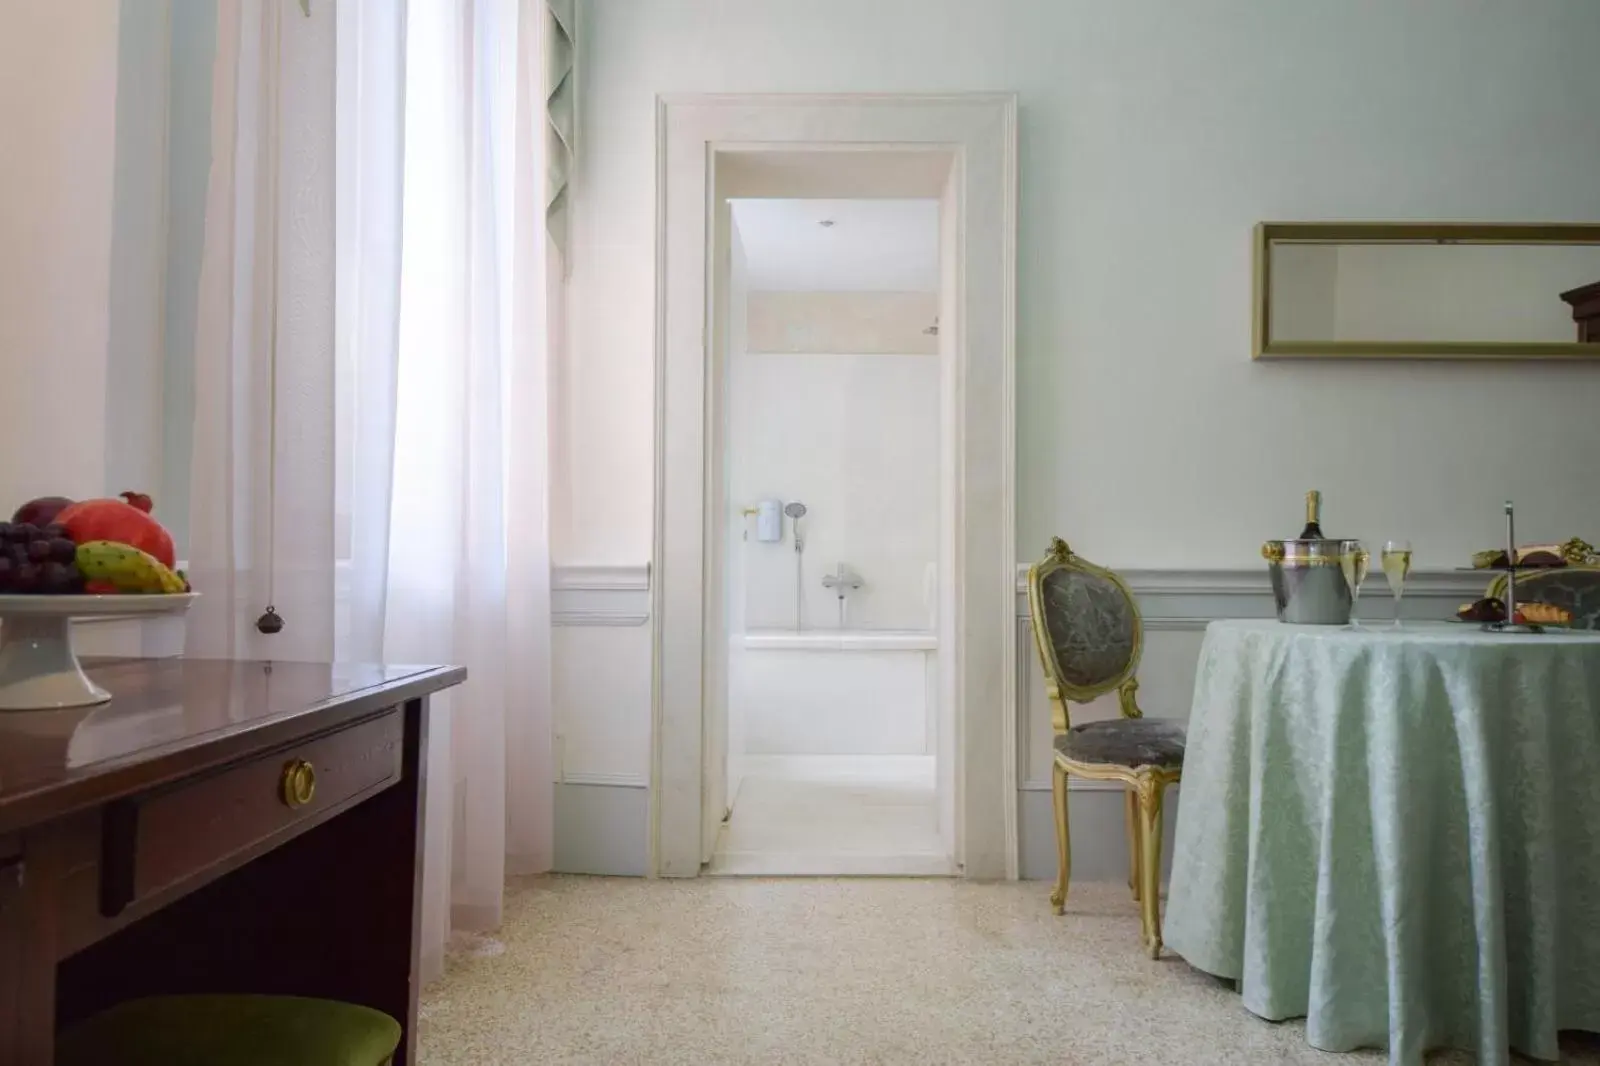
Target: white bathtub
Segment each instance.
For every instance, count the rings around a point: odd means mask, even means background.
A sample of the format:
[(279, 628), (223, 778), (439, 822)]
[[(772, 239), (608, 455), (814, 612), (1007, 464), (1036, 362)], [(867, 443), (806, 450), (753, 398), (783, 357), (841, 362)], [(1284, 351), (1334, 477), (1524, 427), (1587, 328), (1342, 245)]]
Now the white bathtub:
[(729, 651), (729, 754), (778, 755), (911, 755), (934, 754), (937, 681), (937, 638), (933, 632), (819, 630), (758, 630), (733, 635)]
[(818, 650), (871, 651), (931, 651), (937, 648), (937, 637), (932, 631), (893, 631), (812, 629), (799, 631), (789, 630), (757, 630), (742, 634), (742, 647), (750, 650), (795, 651)]

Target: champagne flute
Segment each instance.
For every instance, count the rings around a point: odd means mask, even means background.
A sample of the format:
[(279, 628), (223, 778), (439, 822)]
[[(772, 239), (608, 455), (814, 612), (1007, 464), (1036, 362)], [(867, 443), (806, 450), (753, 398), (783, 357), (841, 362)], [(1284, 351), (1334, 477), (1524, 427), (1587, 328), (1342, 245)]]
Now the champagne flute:
[(1351, 594), (1351, 609), (1350, 628), (1360, 628), (1356, 615), (1356, 607), (1361, 586), (1368, 573), (1370, 558), (1368, 551), (1357, 541), (1347, 541), (1340, 556), (1340, 564)]
[(1400, 628), (1401, 624), (1400, 612), (1403, 589), (1411, 568), (1412, 556), (1411, 543), (1407, 540), (1391, 540), (1386, 543), (1381, 556), (1382, 568), (1395, 601), (1395, 611), (1394, 628)]

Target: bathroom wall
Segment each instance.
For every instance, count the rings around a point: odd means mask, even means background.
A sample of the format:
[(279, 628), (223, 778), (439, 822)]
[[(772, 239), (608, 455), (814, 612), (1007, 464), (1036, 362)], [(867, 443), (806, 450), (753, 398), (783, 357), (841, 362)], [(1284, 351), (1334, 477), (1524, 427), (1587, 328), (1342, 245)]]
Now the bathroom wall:
[(937, 355), (939, 335), (929, 332), (939, 313), (939, 295), (934, 292), (856, 292), (814, 291), (792, 292), (760, 291), (749, 293), (747, 352), (761, 352)]
[[(730, 498), (735, 509), (769, 498), (805, 502), (801, 626), (830, 629), (839, 626), (838, 598), (820, 582), (842, 562), (865, 581), (862, 588), (848, 595), (846, 627), (919, 631), (932, 628), (938, 525), (939, 365), (935, 356), (760, 353), (734, 353), (730, 378)], [(743, 570), (745, 628), (793, 628), (796, 624), (796, 562), (792, 522), (786, 518), (783, 543), (763, 543), (755, 539), (755, 518), (741, 520), (739, 534), (730, 539), (732, 563)]]

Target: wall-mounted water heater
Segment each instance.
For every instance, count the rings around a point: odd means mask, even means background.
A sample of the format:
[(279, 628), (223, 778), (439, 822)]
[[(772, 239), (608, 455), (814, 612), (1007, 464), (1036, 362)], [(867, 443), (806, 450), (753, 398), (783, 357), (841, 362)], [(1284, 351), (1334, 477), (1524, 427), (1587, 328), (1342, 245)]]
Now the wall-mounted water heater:
[(772, 543), (781, 542), (783, 538), (782, 501), (774, 499), (761, 500), (757, 507), (756, 524), (757, 539), (761, 542)]

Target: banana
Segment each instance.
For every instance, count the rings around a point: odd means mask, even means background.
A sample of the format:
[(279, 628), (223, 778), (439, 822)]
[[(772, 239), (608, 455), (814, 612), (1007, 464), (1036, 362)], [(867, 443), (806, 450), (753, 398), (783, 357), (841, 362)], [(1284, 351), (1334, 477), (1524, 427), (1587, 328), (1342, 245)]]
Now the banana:
[(76, 554), (76, 565), (87, 580), (108, 582), (124, 593), (181, 593), (187, 590), (183, 578), (150, 555), (130, 546), (110, 541), (91, 541), (78, 546)]

